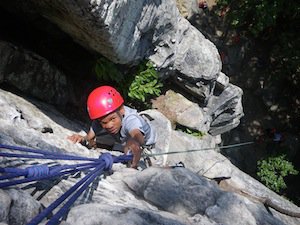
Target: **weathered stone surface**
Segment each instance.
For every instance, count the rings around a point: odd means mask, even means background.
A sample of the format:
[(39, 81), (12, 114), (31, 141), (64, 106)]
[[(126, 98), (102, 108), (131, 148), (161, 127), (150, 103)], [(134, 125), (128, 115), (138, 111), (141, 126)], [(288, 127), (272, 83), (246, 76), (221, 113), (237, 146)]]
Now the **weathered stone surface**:
[[(198, 173), (199, 175), (204, 176), (209, 178), (220, 177), (231, 177), (233, 169), (228, 159), (221, 154), (217, 153), (218, 149), (215, 142), (217, 140), (211, 138), (212, 136), (208, 134), (204, 134), (204, 136), (200, 138), (191, 136), (179, 131), (172, 131), (172, 140), (173, 140), (170, 144), (170, 151), (178, 151), (182, 153), (170, 155), (169, 154), (167, 164), (172, 165), (180, 161), (184, 162), (186, 167), (191, 169), (194, 173)], [(187, 152), (193, 150), (195, 152)]]
[[(246, 200), (247, 204), (244, 203), (245, 200), (243, 198), (231, 193), (227, 193), (218, 199), (217, 204), (211, 207), (206, 210), (206, 214), (212, 219), (217, 222), (225, 224), (237, 225), (244, 224), (255, 225), (259, 224), (274, 225), (284, 225), (284, 223), (276, 218), (270, 215), (266, 210), (262, 208), (264, 206), (259, 206), (249, 207), (250, 204), (252, 206), (256, 204)], [(260, 215), (256, 213), (260, 210)]]
[(183, 17), (188, 19), (192, 17), (196, 14), (198, 14), (200, 10), (198, 6), (198, 0), (176, 0), (176, 4), (178, 9), (180, 13)]
[(72, 225), (72, 224), (77, 225), (85, 224), (90, 225), (94, 224), (111, 225), (122, 225), (153, 224), (176, 225), (184, 225), (188, 223), (179, 217), (174, 217), (174, 215), (169, 215), (166, 213), (162, 213), (162, 215), (157, 214), (157, 212), (148, 210), (149, 211), (142, 210), (138, 208), (126, 207), (127, 206), (105, 205), (96, 204), (90, 203), (92, 204), (87, 204), (78, 206), (73, 208), (70, 212), (66, 223)]
[(10, 196), (4, 191), (0, 189), (0, 224), (5, 222), (8, 223), (9, 215), (9, 211), (11, 204), (12, 200)]
[[(215, 151), (210, 150), (186, 154), (184, 153), (168, 155), (167, 160), (168, 165), (172, 166), (174, 162), (183, 161), (188, 168), (148, 168), (142, 171), (131, 169), (120, 163), (113, 165), (113, 173), (100, 176), (77, 200), (64, 223), (69, 224), (82, 224), (82, 220), (92, 225), (94, 221), (103, 221), (104, 216), (111, 224), (119, 217), (122, 225), (130, 217), (133, 224), (146, 224), (160, 220), (168, 224), (183, 224), (196, 225), (203, 221), (206, 225), (225, 224), (230, 224), (230, 218), (239, 219), (241, 225), (254, 222), (263, 225), (265, 217), (268, 223), (299, 225), (299, 219), (285, 216), (272, 209), (270, 215), (262, 204), (240, 196), (242, 190), (258, 196), (267, 196), (283, 207), (297, 212), (299, 208), (273, 192), (231, 164), (226, 158)], [(73, 144), (65, 138), (73, 132), (81, 132), (79, 124), (67, 119), (52, 107), (30, 98), (30, 101), (6, 91), (0, 90), (0, 105), (2, 109), (0, 116), (0, 143), (79, 155), (89, 157), (98, 158), (101, 152), (108, 152), (103, 149), (89, 150), (79, 144)], [(16, 224), (24, 224), (29, 221), (24, 212), (28, 209), (32, 212), (26, 215), (32, 217), (38, 209), (37, 199), (46, 206), (80, 180), (85, 175), (82, 173), (62, 180), (56, 180), (56, 185), (46, 192), (51, 185), (47, 183), (33, 183), (22, 191), (22, 196), (18, 189), (25, 186), (12, 187), (10, 199), (17, 201), (13, 206), (25, 206), (25, 210), (18, 208), (9, 207), (9, 212), (0, 213), (0, 221), (6, 222), (8, 215), (12, 216)], [(216, 138), (207, 134), (201, 139), (190, 137), (186, 134), (176, 131), (171, 131), (169, 147), (166, 151), (181, 150), (186, 150), (199, 147), (203, 148), (207, 147), (216, 148)], [(0, 163), (0, 167), (15, 166), (27, 167), (37, 163), (41, 164), (43, 160), (7, 160), (2, 156)], [(223, 177), (227, 177), (228, 186), (235, 187), (228, 191), (236, 193), (231, 195), (226, 191), (220, 189), (211, 179)], [(53, 133), (42, 133), (40, 130), (45, 124), (53, 129)], [(62, 164), (71, 164), (80, 162), (58, 161)], [(10, 150), (0, 148), (1, 152)], [(51, 159), (43, 161), (50, 164)], [(100, 209), (94, 212), (91, 208)], [(237, 215), (237, 208), (241, 211)]]
[[(202, 115), (201, 108), (191, 111), (187, 111), (180, 116), (178, 123), (184, 123), (188, 127), (206, 131), (208, 126), (213, 126), (209, 133), (216, 135), (223, 133), (237, 126), (243, 113), (241, 102), (242, 93), (238, 87), (228, 83), (228, 78), (221, 71), (222, 64), (216, 46), (211, 42), (184, 18), (180, 14), (175, 1), (148, 0), (134, 1), (76, 1), (72, 0), (62, 1), (40, 1), (32, 0), (17, 6), (18, 10), (23, 9), (24, 13), (30, 15), (38, 14), (46, 18), (53, 23), (88, 50), (99, 53), (116, 63), (127, 64), (138, 64), (142, 59), (147, 58), (154, 62), (160, 76), (174, 80), (192, 95), (197, 96), (193, 101), (203, 107), (218, 110), (218, 112), (210, 112), (206, 115)], [(72, 98), (73, 104), (76, 100), (66, 94), (65, 90), (72, 90), (76, 87), (65, 88), (65, 77), (57, 70), (54, 75), (50, 64), (45, 64), (43, 60), (36, 65), (28, 64), (38, 68), (40, 64), (49, 69), (43, 71), (35, 70), (30, 71), (31, 79), (25, 78), (27, 61), (22, 61), (24, 68), (20, 76), (12, 76), (8, 71), (7, 65), (3, 63), (3, 74), (0, 75), (13, 85), (24, 91), (49, 101), (64, 103), (68, 98)], [(12, 1), (8, 4), (2, 3), (6, 7), (13, 11), (13, 4), (17, 5), (18, 1)], [(199, 117), (189, 121), (186, 120), (192, 114), (199, 113)], [(27, 52), (24, 56), (17, 51), (15, 58), (20, 59), (28, 56)], [(227, 92), (231, 93), (230, 98), (235, 99), (232, 103), (227, 97)], [(220, 102), (225, 102), (228, 108), (220, 107)], [(24, 83), (21, 88), (19, 83)], [(189, 4), (196, 4), (195, 1)], [(202, 117), (206, 117), (203, 122)], [(52, 86), (56, 87), (50, 90)]]
[[(232, 129), (238, 125), (240, 119), (243, 115), (242, 105), (241, 101), (242, 91), (239, 87), (228, 85), (231, 87), (226, 87), (220, 95), (212, 95), (209, 100), (205, 108), (200, 108), (197, 104), (190, 101), (180, 94), (173, 91), (168, 91), (165, 95), (158, 98), (153, 102), (153, 107), (156, 108), (164, 114), (171, 120), (173, 124), (177, 123), (190, 128), (206, 133), (208, 132), (212, 135), (216, 136)], [(239, 92), (239, 96), (235, 95)]]
[(153, 107), (156, 108), (169, 118), (173, 123), (177, 123), (193, 129), (198, 130), (206, 133), (209, 129), (209, 124), (207, 120), (206, 116), (201, 108), (197, 104), (192, 102), (188, 100), (183, 96), (179, 93), (169, 90), (164, 96), (160, 96), (158, 99), (153, 102)]
[(212, 116), (212, 121), (210, 125), (210, 133), (213, 135), (221, 134), (234, 128), (240, 123), (240, 119), (244, 114), (242, 108), (242, 91), (239, 87), (229, 84), (220, 95), (216, 96), (212, 96), (209, 100), (206, 108), (208, 109), (207, 113)]
[(36, 98), (42, 99), (47, 102), (63, 105), (69, 100), (69, 94), (67, 90), (67, 80), (64, 74), (61, 73), (57, 68), (52, 65), (44, 58), (34, 53), (6, 42), (0, 41), (0, 54), (1, 58), (0, 65), (0, 83), (6, 83), (15, 87), (21, 91), (30, 95)]
[(129, 186), (132, 189), (140, 196), (144, 197), (148, 201), (162, 209), (182, 216), (198, 214), (203, 214), (208, 207), (215, 204), (216, 200), (222, 193), (215, 183), (210, 182), (203, 178), (196, 175), (185, 168), (165, 169), (151, 167), (138, 174), (134, 177), (128, 177), (125, 181)]
[(40, 203), (34, 199), (32, 197), (29, 193), (25, 192), (26, 191), (10, 189), (7, 192), (11, 199), (11, 205), (9, 213), (9, 224), (14, 225), (20, 225), (27, 224), (33, 217), (39, 213), (42, 208)]

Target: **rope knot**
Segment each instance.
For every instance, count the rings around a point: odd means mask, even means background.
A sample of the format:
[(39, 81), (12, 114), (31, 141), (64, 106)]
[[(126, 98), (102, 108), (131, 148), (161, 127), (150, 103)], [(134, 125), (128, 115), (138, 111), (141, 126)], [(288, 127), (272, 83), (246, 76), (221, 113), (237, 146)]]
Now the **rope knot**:
[(112, 155), (109, 153), (104, 153), (100, 155), (99, 159), (100, 161), (104, 161), (105, 162), (105, 166), (104, 170), (108, 170), (108, 171), (112, 169), (112, 166), (114, 162)]
[(47, 165), (36, 165), (38, 166), (34, 166), (27, 168), (26, 167), (27, 172), (28, 172), (26, 176), (28, 178), (34, 177), (38, 177), (45, 176), (49, 174), (49, 169)]

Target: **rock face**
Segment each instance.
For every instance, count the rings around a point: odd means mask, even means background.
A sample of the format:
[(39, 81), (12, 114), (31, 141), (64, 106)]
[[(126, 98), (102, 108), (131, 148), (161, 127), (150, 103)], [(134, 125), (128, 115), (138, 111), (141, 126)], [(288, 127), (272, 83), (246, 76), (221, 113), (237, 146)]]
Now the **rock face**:
[(0, 68), (0, 84), (5, 82), (25, 93), (29, 93), (33, 97), (45, 100), (47, 102), (58, 105), (65, 105), (69, 99), (69, 94), (66, 90), (67, 86), (67, 77), (55, 67), (49, 64), (48, 60), (32, 52), (0, 40), (0, 53), (1, 57)]
[[(22, 1), (1, 1), (0, 5), (14, 11), (21, 12), (27, 16), (42, 15), (83, 46), (91, 51), (102, 54), (114, 62), (124, 64), (136, 64), (143, 58), (151, 59), (163, 77), (173, 80), (193, 96), (193, 100), (187, 100), (181, 93), (169, 92), (162, 99), (173, 98), (175, 103), (170, 106), (168, 100), (162, 102), (159, 109), (164, 108), (174, 119), (173, 123), (178, 123), (207, 133), (200, 139), (172, 129), (170, 121), (155, 109), (147, 112), (156, 119), (154, 125), (160, 132), (157, 153), (180, 151), (180, 154), (164, 155), (162, 162), (166, 167), (154, 167), (139, 171), (127, 168), (122, 164), (114, 164), (111, 173), (100, 176), (78, 199), (64, 219), (63, 224), (185, 224), (194, 225), (198, 224), (211, 225), (223, 224), (228, 225), (252, 224), (258, 225), (267, 224), (274, 225), (285, 224), (298, 225), (300, 220), (280, 213), (271, 208), (267, 210), (262, 203), (244, 195), (245, 191), (255, 196), (266, 196), (284, 208), (299, 213), (299, 208), (290, 202), (274, 193), (258, 182), (232, 165), (224, 156), (215, 151), (220, 140), (218, 135), (238, 125), (242, 112), (241, 100), (242, 90), (229, 83), (227, 76), (221, 72), (221, 62), (215, 46), (209, 41), (185, 19), (180, 16), (174, 1), (150, 0), (128, 1), (108, 1), (104, 0), (82, 1), (66, 0)], [(67, 119), (52, 107), (33, 98), (24, 98), (0, 89), (0, 144), (14, 145), (96, 158), (106, 149), (89, 150), (79, 144), (73, 144), (65, 139), (74, 132), (84, 133), (89, 127)], [(0, 41), (0, 52), (2, 59), (0, 63), (0, 82), (3, 86), (9, 84), (30, 95), (51, 103), (65, 104), (71, 100), (65, 89), (73, 89), (67, 83), (64, 75), (49, 64), (46, 59), (9, 43)], [(82, 178), (85, 174), (79, 173), (62, 179), (47, 180), (14, 186), (0, 190), (0, 224), (26, 224), (43, 208), (48, 206)], [(0, 157), (0, 167), (26, 167), (38, 164), (71, 164), (71, 162), (55, 160), (26, 160), (19, 158), (10, 159), (5, 157)], [(226, 179), (227, 189), (216, 184), (222, 178)], [(182, 160), (187, 168), (171, 167)], [(191, 153), (186, 151), (192, 149), (204, 150)], [(0, 152), (11, 152), (1, 147)]]
[[(208, 112), (204, 118), (207, 125), (203, 132), (209, 132), (214, 135), (223, 133), (239, 125), (239, 120), (243, 115), (241, 100), (242, 92), (240, 88), (229, 83), (226, 75), (221, 72), (222, 65), (218, 51), (214, 44), (207, 39), (180, 14), (175, 1), (148, 0), (134, 1), (86, 1), (76, 1), (72, 0), (60, 1), (42, 1), (32, 0), (20, 5), (18, 1), (1, 2), (1, 5), (11, 11), (17, 9), (29, 16), (40, 15), (57, 25), (61, 30), (69, 35), (78, 43), (90, 51), (103, 55), (115, 63), (126, 64), (136, 64), (145, 58), (153, 61), (162, 78), (172, 80), (190, 94), (194, 96), (193, 102), (204, 108)], [(2, 75), (2, 77), (8, 78), (9, 83), (15, 84), (7, 74)], [(190, 126), (181, 120), (177, 122), (185, 126)], [(18, 75), (16, 79), (22, 79)]]
[[(254, 196), (266, 196), (283, 208), (299, 212), (299, 208), (290, 202), (274, 193), (258, 182), (232, 165), (228, 159), (213, 150), (185, 153), (189, 149), (217, 148), (216, 144), (218, 140), (209, 134), (200, 139), (178, 131), (167, 129), (165, 134), (160, 136), (160, 145), (166, 153), (179, 150), (183, 153), (166, 156), (167, 167), (151, 167), (141, 171), (129, 168), (120, 163), (114, 163), (111, 172), (102, 175), (79, 197), (65, 217), (63, 224), (93, 224), (97, 223), (106, 224), (177, 224), (194, 225), (198, 224), (211, 225), (223, 224), (230, 225), (250, 224), (257, 225), (281, 225), (285, 224), (296, 225), (300, 223), (298, 219), (281, 214), (271, 208), (267, 209), (259, 202), (244, 196), (245, 192), (250, 193)], [(84, 133), (79, 124), (66, 118), (51, 106), (31, 98), (24, 98), (0, 89), (0, 144), (26, 147), (93, 158), (98, 158), (100, 153), (108, 151), (99, 148), (90, 150), (78, 144), (73, 144), (65, 138), (74, 132)], [(0, 223), (7, 224), (26, 224), (44, 207), (48, 206), (84, 177), (86, 173), (79, 173), (75, 175), (66, 176), (61, 179), (50, 179), (17, 185), (0, 190)], [(61, 165), (79, 163), (78, 161), (31, 159), (0, 157), (0, 167), (13, 167), (24, 168), (38, 164)], [(160, 116), (158, 111), (146, 111), (159, 121), (156, 125), (158, 130), (161, 123), (166, 124), (170, 123), (164, 116)], [(222, 186), (218, 186), (216, 180), (226, 176), (227, 186), (232, 188), (226, 189)], [(179, 161), (183, 161), (187, 167), (170, 167)], [(0, 148), (0, 152), (13, 152), (5, 148)], [(110, 154), (121, 154), (115, 151)]]

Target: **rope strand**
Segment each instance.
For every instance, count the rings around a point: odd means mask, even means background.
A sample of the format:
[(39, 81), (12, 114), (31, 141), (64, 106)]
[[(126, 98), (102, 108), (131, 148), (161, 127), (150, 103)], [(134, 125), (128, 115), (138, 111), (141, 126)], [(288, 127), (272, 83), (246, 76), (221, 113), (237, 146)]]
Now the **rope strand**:
[(217, 147), (206, 148), (200, 149), (193, 149), (182, 151), (174, 151), (158, 153), (153, 153), (147, 154), (143, 153), (142, 156), (145, 157), (150, 157), (162, 155), (178, 154), (183, 153), (188, 153), (193, 152), (204, 151), (218, 149), (223, 149), (237, 147), (247, 145), (253, 144), (255, 142), (243, 142), (245, 143), (241, 143), (229, 145)]

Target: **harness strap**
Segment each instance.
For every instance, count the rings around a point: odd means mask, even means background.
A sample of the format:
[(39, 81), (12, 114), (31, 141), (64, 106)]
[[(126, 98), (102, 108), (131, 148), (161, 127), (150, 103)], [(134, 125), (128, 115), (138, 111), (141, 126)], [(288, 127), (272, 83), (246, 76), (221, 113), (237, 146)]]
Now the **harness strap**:
[(149, 121), (153, 121), (155, 119), (148, 114), (144, 113), (139, 113), (140, 116), (145, 119), (145, 118), (149, 120)]
[[(141, 146), (142, 153), (141, 157), (142, 157), (146, 166), (147, 167), (148, 167), (152, 166), (152, 162), (149, 156), (148, 155), (152, 154), (152, 150), (155, 146), (155, 144), (151, 144), (149, 145), (145, 145)], [(156, 158), (154, 157), (153, 157), (154, 159)]]

